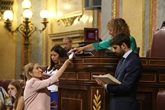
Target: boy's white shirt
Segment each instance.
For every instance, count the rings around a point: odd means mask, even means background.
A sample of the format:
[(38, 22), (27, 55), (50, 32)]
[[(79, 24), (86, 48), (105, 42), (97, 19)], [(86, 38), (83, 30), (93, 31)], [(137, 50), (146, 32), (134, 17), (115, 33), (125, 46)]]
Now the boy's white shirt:
[[(57, 92), (58, 90), (58, 86), (54, 84), (52, 85), (48, 87), (47, 86), (48, 90), (50, 90), (52, 92)], [(45, 73), (50, 75), (51, 74), (52, 75), (57, 73), (58, 69), (54, 70), (55, 71), (52, 70), (48, 72), (47, 70), (47, 73)]]

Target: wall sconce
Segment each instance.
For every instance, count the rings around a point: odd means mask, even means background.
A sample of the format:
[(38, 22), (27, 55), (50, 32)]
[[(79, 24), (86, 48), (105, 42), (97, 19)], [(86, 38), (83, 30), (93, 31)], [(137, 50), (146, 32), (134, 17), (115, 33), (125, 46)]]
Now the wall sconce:
[(12, 24), (13, 14), (11, 10), (7, 10), (4, 12), (5, 26), (8, 31), (12, 33), (17, 32), (19, 32), (24, 38), (24, 65), (28, 63), (29, 62), (28, 59), (28, 51), (29, 45), (30, 41), (29, 43), (29, 38), (35, 31), (39, 30), (40, 32), (44, 31), (46, 27), (48, 22), (47, 19), (49, 16), (49, 12), (47, 10), (43, 10), (40, 12), (40, 16), (44, 19), (43, 20), (41, 23), (45, 26), (40, 30), (34, 25), (32, 24), (30, 19), (32, 16), (32, 11), (28, 9), (31, 7), (31, 2), (29, 0), (25, 0), (22, 2), (22, 6), (24, 9), (23, 14), (24, 20), (22, 24), (21, 24), (14, 30), (11, 29)]
[(3, 20), (3, 15), (4, 11), (8, 10), (12, 10), (13, 4), (14, 4), (14, 0), (0, 0), (0, 21)]

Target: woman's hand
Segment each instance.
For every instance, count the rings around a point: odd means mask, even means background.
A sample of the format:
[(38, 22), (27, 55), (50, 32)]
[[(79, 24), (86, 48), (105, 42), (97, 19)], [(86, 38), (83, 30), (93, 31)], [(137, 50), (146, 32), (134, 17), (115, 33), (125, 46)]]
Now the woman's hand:
[(6, 110), (12, 110), (13, 108), (13, 106), (6, 106)]
[(83, 47), (76, 47), (72, 49), (67, 53), (69, 54), (73, 52), (76, 54), (77, 53), (83, 51)]
[(72, 64), (72, 58), (70, 58), (65, 61), (67, 64)]
[(52, 103), (51, 101), (51, 108), (58, 108), (57, 104), (54, 100)]

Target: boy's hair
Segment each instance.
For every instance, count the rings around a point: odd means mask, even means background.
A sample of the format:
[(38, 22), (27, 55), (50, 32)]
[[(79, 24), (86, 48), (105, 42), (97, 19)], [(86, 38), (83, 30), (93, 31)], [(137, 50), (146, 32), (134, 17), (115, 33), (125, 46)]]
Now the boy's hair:
[(130, 47), (130, 40), (129, 36), (124, 33), (119, 33), (115, 35), (112, 39), (110, 43), (113, 47), (113, 45), (117, 45), (121, 46), (123, 42), (124, 43), (126, 44), (129, 49)]

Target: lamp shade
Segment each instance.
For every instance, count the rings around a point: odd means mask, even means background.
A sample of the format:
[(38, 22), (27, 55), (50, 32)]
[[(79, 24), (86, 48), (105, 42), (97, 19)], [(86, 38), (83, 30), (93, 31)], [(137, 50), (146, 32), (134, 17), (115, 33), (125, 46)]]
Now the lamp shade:
[(4, 13), (4, 20), (10, 19), (8, 20), (13, 20), (13, 14), (11, 10), (6, 10)]
[(24, 18), (31, 18), (32, 16), (32, 11), (28, 9), (27, 9), (23, 11), (23, 14)]
[(30, 8), (31, 6), (31, 2), (28, 0), (24, 0), (22, 3), (22, 7), (25, 8)]
[(40, 13), (41, 18), (48, 18), (49, 16), (49, 11), (47, 10), (42, 10)]

